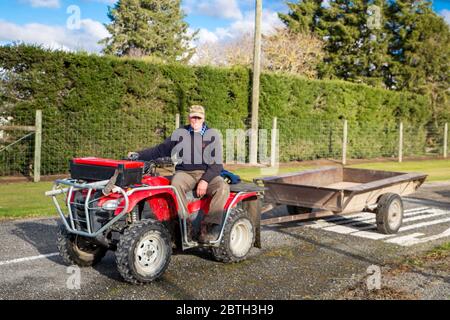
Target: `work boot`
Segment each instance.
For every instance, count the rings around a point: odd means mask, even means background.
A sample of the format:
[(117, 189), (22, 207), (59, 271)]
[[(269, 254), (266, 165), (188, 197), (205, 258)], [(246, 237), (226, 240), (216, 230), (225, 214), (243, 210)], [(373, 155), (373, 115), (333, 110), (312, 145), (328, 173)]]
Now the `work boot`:
[(208, 243), (214, 241), (215, 241), (219, 238), (221, 230), (221, 225), (217, 224), (203, 223), (201, 224), (200, 235), (198, 241), (201, 243)]

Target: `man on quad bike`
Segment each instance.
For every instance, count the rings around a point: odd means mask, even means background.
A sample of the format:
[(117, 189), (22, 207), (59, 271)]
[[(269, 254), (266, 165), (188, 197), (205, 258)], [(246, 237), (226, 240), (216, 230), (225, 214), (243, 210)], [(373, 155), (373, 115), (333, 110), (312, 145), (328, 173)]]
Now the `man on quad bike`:
[[(176, 130), (170, 139), (153, 148), (128, 154), (129, 160), (120, 160), (91, 157), (74, 158), (69, 161), (71, 177), (56, 180), (52, 189), (44, 194), (51, 197), (62, 223), (57, 236), (57, 245), (64, 263), (82, 266), (92, 266), (100, 261), (110, 249), (115, 252), (117, 269), (125, 281), (135, 284), (149, 283), (162, 276), (169, 264), (174, 246), (183, 250), (195, 248), (209, 248), (215, 259), (227, 263), (239, 262), (246, 258), (252, 247), (260, 247), (261, 194), (265, 190), (253, 184), (243, 183), (228, 185), (220, 175), (222, 168), (222, 146), (219, 132), (204, 125), (205, 114), (203, 106), (192, 106), (189, 113), (189, 125)], [(173, 153), (183, 160), (180, 164), (178, 160), (174, 177), (159, 176), (155, 171), (158, 161), (150, 160), (168, 156)], [(202, 199), (190, 199), (193, 188), (197, 196)], [(130, 161), (139, 159), (147, 161)]]
[[(230, 190), (229, 186), (220, 175), (223, 169), (222, 160), (222, 143), (218, 134), (214, 134), (210, 128), (205, 124), (205, 111), (203, 106), (198, 105), (194, 105), (190, 107), (188, 116), (189, 124), (176, 130), (172, 136), (167, 139), (162, 143), (152, 148), (146, 149), (136, 152), (128, 152), (128, 158), (135, 160), (141, 160), (148, 161), (160, 158), (172, 156), (182, 149), (181, 162), (177, 163), (175, 169), (176, 171), (170, 183), (178, 190), (183, 205), (187, 207), (188, 201), (186, 196), (186, 192), (193, 191), (199, 199), (206, 195), (211, 197), (209, 212), (202, 221), (200, 235), (198, 241), (202, 243), (206, 243), (217, 240), (220, 234), (224, 213), (224, 208), (230, 194)], [(213, 143), (216, 149), (210, 148)], [(179, 137), (183, 137), (182, 141)]]

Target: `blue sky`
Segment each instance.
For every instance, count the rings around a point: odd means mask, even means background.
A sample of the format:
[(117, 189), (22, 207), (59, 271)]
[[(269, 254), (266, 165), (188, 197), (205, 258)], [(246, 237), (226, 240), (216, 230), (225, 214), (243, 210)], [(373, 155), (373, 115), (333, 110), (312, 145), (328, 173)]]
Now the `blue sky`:
[[(98, 40), (108, 35), (102, 23), (109, 23), (107, 16), (107, 6), (113, 4), (116, 0), (1, 0), (0, 5), (0, 43), (5, 43), (13, 41), (22, 41), (30, 43), (40, 43), (47, 46), (72, 50), (83, 49), (93, 52), (97, 52), (102, 48), (96, 44)], [(210, 41), (214, 42), (235, 37), (252, 29), (253, 23), (254, 0), (182, 0), (182, 5), (187, 15), (186, 20), (193, 29), (200, 29), (200, 41), (206, 42)], [(284, 1), (276, 0), (263, 0), (263, 32), (268, 32), (281, 25), (276, 13), (288, 11)], [(434, 9), (450, 22), (450, 0), (434, 0)], [(74, 5), (79, 9), (80, 17), (79, 24), (70, 24), (71, 18), (76, 11), (66, 12)]]

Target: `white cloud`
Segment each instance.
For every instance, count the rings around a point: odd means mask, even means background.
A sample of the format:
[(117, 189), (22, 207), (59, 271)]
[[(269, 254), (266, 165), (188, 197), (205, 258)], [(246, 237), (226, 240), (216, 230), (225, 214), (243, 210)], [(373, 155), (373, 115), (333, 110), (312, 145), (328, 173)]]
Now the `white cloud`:
[(215, 17), (229, 19), (242, 19), (242, 13), (236, 0), (185, 0), (182, 6), (185, 13), (188, 14), (200, 14)]
[(24, 2), (29, 3), (32, 7), (36, 7), (55, 8), (59, 8), (61, 4), (60, 5), (60, 0), (21, 0)]
[(101, 22), (90, 19), (82, 19), (81, 22), (81, 28), (84, 32), (85, 34), (90, 36), (96, 39), (102, 39), (110, 36), (109, 32), (107, 30), (103, 24)]
[(200, 28), (197, 36), (198, 40), (197, 42), (200, 44), (207, 43), (214, 43), (218, 42), (219, 38), (215, 33), (208, 30), (204, 28)]
[(439, 12), (444, 18), (447, 23), (450, 24), (450, 10), (446, 9), (444, 9)]
[(100, 22), (89, 19), (82, 19), (78, 30), (70, 30), (62, 26), (55, 26), (33, 23), (23, 25), (19, 25), (9, 22), (0, 20), (0, 42), (22, 42), (30, 44), (37, 44), (42, 45), (47, 48), (69, 51), (73, 51), (84, 50), (90, 52), (100, 52), (102, 48), (98, 43), (99, 40), (109, 36), (109, 34), (104, 26)]
[[(253, 11), (247, 11), (242, 18), (231, 23), (228, 27), (222, 28), (217, 28), (213, 31), (204, 29), (200, 29), (198, 36), (198, 44), (209, 42), (214, 43), (218, 41), (228, 41), (239, 37), (245, 34), (254, 32), (255, 15)], [(274, 32), (278, 28), (283, 28), (284, 26), (277, 13), (267, 9), (264, 9), (262, 15), (262, 24), (261, 28), (264, 35), (268, 35)]]
[(88, 0), (91, 1), (98, 2), (107, 4), (111, 5), (117, 2), (119, 0)]
[[(61, 7), (61, 0), (19, 0), (19, 1), (30, 4), (32, 7), (57, 8)], [(110, 5), (112, 5), (118, 1), (119, 0), (84, 0), (87, 1), (104, 3)]]

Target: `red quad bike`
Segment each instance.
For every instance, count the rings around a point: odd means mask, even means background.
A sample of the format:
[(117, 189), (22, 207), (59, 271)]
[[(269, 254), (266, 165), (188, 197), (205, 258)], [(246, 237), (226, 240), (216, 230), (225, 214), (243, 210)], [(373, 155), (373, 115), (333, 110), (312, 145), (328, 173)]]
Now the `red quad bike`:
[(200, 221), (208, 213), (210, 198), (206, 197), (199, 199), (188, 193), (189, 202), (187, 208), (183, 206), (177, 191), (170, 183), (171, 177), (158, 176), (156, 169), (161, 163), (123, 160), (114, 160), (90, 157), (73, 159), (70, 163), (71, 178), (56, 180), (51, 191), (46, 192), (46, 196), (51, 196), (63, 223), (60, 227), (57, 242), (60, 254), (65, 263), (83, 267), (92, 266), (99, 262), (109, 250), (115, 251), (116, 261), (118, 270), (125, 281), (135, 284), (148, 283), (162, 276), (169, 264), (173, 248), (184, 250), (202, 247), (210, 248), (215, 258), (219, 261), (229, 263), (244, 260), (253, 246), (260, 247), (260, 197), (262, 189), (252, 184), (244, 184), (230, 185), (231, 192), (224, 209), (225, 214), (219, 238), (215, 241), (206, 244), (196, 241), (200, 231)]

